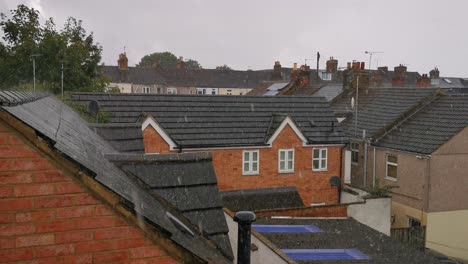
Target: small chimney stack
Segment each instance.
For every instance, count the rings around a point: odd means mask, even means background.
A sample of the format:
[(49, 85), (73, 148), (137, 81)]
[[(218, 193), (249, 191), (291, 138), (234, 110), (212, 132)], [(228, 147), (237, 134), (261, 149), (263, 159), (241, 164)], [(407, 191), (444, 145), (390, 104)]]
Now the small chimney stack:
[(177, 69), (185, 69), (185, 63), (182, 56), (181, 57), (180, 55), (179, 60), (177, 64)]
[(118, 65), (118, 69), (121, 70), (128, 70), (128, 59), (126, 55), (126, 52), (119, 54)]
[(250, 264), (251, 258), (250, 260), (251, 250), (251, 224), (256, 220), (256, 216), (253, 212), (247, 211), (240, 211), (235, 214), (234, 221), (238, 223), (238, 231), (237, 264)]
[(417, 86), (420, 88), (426, 88), (431, 87), (431, 78), (429, 78), (428, 74), (423, 74), (422, 77), (417, 80)]
[(405, 86), (406, 82), (407, 72), (407, 67), (401, 64), (399, 65), (400, 66), (394, 67), (394, 76), (392, 80), (392, 86), (395, 87), (400, 87)]
[(118, 64), (118, 68), (120, 77), (120, 82), (124, 82), (124, 83), (128, 81), (128, 70), (129, 72), (128, 63), (128, 59), (126, 55), (126, 52), (119, 54)]
[(280, 63), (280, 61), (275, 61), (275, 62), (272, 75), (272, 80), (282, 80), (282, 67)]
[(338, 61), (332, 57), (330, 57), (330, 58), (326, 63), (326, 71), (332, 73), (336, 73), (338, 69)]
[(437, 67), (434, 68), (434, 69), (429, 72), (430, 76), (430, 79), (436, 79), (440, 78), (440, 73)]

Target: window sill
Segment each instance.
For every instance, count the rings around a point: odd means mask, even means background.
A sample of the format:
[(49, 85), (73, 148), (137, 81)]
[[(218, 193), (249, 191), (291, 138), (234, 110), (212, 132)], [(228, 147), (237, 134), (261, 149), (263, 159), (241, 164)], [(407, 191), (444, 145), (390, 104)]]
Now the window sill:
[(290, 171), (278, 171), (279, 174), (293, 174), (294, 172), (294, 170)]
[(329, 170), (327, 169), (312, 169), (312, 171), (317, 172), (325, 172)]
[(244, 173), (241, 175), (246, 176), (257, 176), (260, 174), (257, 172), (255, 173)]
[(384, 178), (387, 180), (396, 182), (397, 180), (397, 178), (394, 178), (386, 176)]

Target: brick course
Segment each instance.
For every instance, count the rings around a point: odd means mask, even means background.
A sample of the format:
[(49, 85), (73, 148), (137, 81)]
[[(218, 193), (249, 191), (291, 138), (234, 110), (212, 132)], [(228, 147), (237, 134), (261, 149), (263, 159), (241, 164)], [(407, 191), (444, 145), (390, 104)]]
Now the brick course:
[[(242, 175), (242, 157), (244, 149), (216, 149), (210, 150), (212, 156), (214, 168), (217, 176), (218, 186), (221, 191), (232, 190), (296, 186), (303, 201), (306, 205), (313, 203), (320, 203), (333, 204), (337, 203), (338, 197), (338, 192), (336, 187), (330, 186), (329, 179), (333, 176), (341, 176), (340, 166), (341, 156), (341, 146), (325, 146), (328, 150), (328, 163), (326, 171), (312, 171), (312, 157), (313, 147), (310, 146), (304, 147), (303, 143), (290, 126), (288, 124), (280, 133), (273, 143), (271, 148), (258, 148), (260, 156), (259, 165), (259, 175)], [(170, 153), (168, 145), (150, 125), (143, 131), (145, 150), (146, 153)], [(278, 149), (294, 149), (295, 162), (293, 173), (278, 173)], [(254, 147), (247, 150), (256, 150)]]
[(170, 256), (160, 247), (147, 238), (141, 230), (131, 225), (104, 203), (90, 193), (70, 176), (66, 175), (55, 167), (50, 161), (24, 142), (4, 124), (0, 121), (0, 263), (15, 261), (25, 261), (24, 263), (97, 263), (121, 261), (128, 263), (178, 263), (175, 259)]

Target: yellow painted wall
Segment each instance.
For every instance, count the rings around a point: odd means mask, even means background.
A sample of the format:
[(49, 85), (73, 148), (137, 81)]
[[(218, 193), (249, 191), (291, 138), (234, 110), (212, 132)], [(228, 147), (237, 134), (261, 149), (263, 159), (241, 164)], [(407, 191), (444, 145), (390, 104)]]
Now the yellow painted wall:
[(427, 218), (427, 222), (426, 247), (451, 257), (468, 260), (468, 210), (459, 210), (455, 211), (441, 212), (432, 213), (428, 213)]
[(409, 227), (409, 217), (419, 220), (423, 226), (426, 225), (427, 221), (427, 215), (426, 213), (414, 208), (392, 201), (392, 205), (391, 214), (394, 219), (392, 223), (392, 228), (404, 228)]
[(249, 88), (219, 88), (219, 95), (227, 95), (228, 90), (231, 90), (232, 95), (240, 95), (242, 92), (242, 95), (245, 95), (253, 89)]

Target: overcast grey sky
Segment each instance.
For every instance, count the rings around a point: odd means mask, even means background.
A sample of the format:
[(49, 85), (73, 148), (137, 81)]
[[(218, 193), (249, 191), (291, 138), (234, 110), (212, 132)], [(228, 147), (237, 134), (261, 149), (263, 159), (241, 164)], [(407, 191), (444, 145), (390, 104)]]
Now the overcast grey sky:
[(0, 0), (0, 12), (8, 12), (21, 2), (40, 10), (43, 17), (53, 17), (60, 27), (69, 15), (82, 20), (87, 31), (93, 31), (96, 39), (103, 47), (103, 62), (109, 65), (115, 65), (119, 53), (126, 47), (130, 65), (137, 64), (143, 55), (159, 51), (169, 51), (179, 56), (195, 59), (206, 68), (212, 68), (218, 65), (226, 64), (236, 69), (259, 69), (272, 68), (275, 60), (280, 60), (284, 67), (291, 67), (294, 62), (303, 64), (305, 59), (313, 59), (308, 63), (314, 65), (317, 50), (321, 53), (321, 69), (328, 57), (333, 56), (338, 59), (340, 67), (353, 59), (368, 62), (370, 58), (363, 51), (384, 51), (373, 56), (372, 67), (385, 66), (392, 68), (400, 63), (408, 65), (408, 70), (426, 73), (437, 65), (443, 76), (468, 77), (468, 54), (467, 13), (468, 1), (464, 0), (351, 0), (305, 1), (247, 0), (226, 1), (218, 0), (190, 0), (184, 1), (136, 0), (130, 1), (110, 0)]

